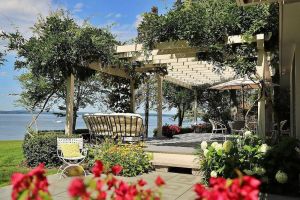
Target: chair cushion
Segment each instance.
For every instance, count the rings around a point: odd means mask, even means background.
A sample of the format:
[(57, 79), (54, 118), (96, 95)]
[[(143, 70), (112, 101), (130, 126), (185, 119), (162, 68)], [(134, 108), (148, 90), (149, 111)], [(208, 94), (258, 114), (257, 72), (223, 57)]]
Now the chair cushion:
[(80, 144), (72, 143), (62, 143), (61, 145), (60, 143), (62, 153), (64, 157), (72, 158), (73, 157), (78, 157), (82, 156), (80, 152), (79, 145)]

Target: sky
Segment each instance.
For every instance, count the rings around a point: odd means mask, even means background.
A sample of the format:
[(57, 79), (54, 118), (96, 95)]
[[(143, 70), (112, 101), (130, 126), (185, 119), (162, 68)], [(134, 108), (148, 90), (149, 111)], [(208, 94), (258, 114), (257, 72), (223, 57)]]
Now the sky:
[[(164, 13), (171, 7), (174, 0), (0, 0), (0, 31), (11, 32), (15, 31), (17, 29), (28, 38), (31, 34), (31, 28), (39, 15), (47, 16), (50, 11), (62, 8), (69, 10), (73, 15), (78, 23), (80, 23), (87, 18), (90, 22), (90, 23), (96, 26), (105, 27), (114, 24), (111, 29), (112, 33), (116, 35), (117, 39), (121, 41), (126, 41), (136, 37), (137, 33), (136, 28), (141, 19), (141, 14), (145, 12), (150, 11), (152, 6), (157, 6), (160, 13)], [(22, 89), (15, 77), (23, 72), (14, 70), (14, 63), (16, 55), (12, 52), (6, 56), (6, 62), (4, 66), (0, 66), (0, 110), (19, 110), (23, 108), (15, 104), (15, 101)], [(6, 44), (4, 41), (0, 41), (0, 50), (4, 49)], [(82, 111), (95, 111), (95, 109), (90, 107)]]

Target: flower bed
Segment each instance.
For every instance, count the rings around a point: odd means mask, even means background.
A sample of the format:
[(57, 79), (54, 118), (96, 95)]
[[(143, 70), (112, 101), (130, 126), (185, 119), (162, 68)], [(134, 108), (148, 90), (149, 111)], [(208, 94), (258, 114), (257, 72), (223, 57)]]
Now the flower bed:
[(273, 192), (283, 194), (295, 194), (298, 190), (298, 175), (300, 172), (300, 154), (296, 152), (298, 142), (294, 139), (285, 139), (275, 146), (269, 146), (256, 136), (252, 135), (249, 131), (244, 133), (244, 137), (237, 137), (231, 141), (226, 141), (223, 143), (214, 142), (210, 145), (205, 141), (201, 143), (201, 148), (199, 152), (201, 159), (201, 168), (204, 172), (206, 180), (207, 180), (211, 177), (221, 176), (227, 178), (232, 178), (236, 177), (235, 170), (237, 169), (244, 173), (244, 174), (254, 176), (258, 178), (262, 181), (262, 190), (268, 192), (272, 191)]
[(121, 175), (130, 177), (135, 176), (149, 171), (153, 168), (150, 162), (151, 158), (150, 154), (147, 154), (144, 150), (141, 144), (117, 144), (113, 141), (109, 140), (105, 140), (102, 144), (89, 148), (89, 166), (92, 166), (95, 160), (102, 160), (106, 168), (108, 169), (115, 165), (120, 164), (123, 168)]
[[(120, 165), (116, 165), (111, 168), (106, 170), (102, 162), (97, 159), (92, 170), (94, 175), (91, 179), (74, 178), (69, 185), (68, 190), (69, 195), (72, 199), (93, 200), (103, 200), (107, 199), (124, 200), (159, 200), (162, 196), (162, 188), (166, 183), (159, 175), (155, 180), (155, 186), (151, 188), (145, 189), (144, 186), (148, 184), (145, 180), (140, 179), (135, 183), (128, 183), (118, 179), (113, 175), (117, 175), (122, 171), (122, 167)], [(233, 180), (221, 178), (210, 178), (210, 187), (208, 188), (200, 184), (195, 184), (194, 189), (198, 200), (211, 199), (252, 200), (257, 200), (258, 198), (259, 188), (260, 182), (254, 178), (249, 176), (241, 176), (238, 178)], [(16, 173), (12, 175), (11, 179), (12, 183), (12, 200), (32, 199), (47, 200), (52, 199), (51, 195), (48, 189), (49, 184), (45, 174), (44, 164), (40, 164), (39, 166), (27, 174)], [(106, 171), (105, 177), (101, 175)]]

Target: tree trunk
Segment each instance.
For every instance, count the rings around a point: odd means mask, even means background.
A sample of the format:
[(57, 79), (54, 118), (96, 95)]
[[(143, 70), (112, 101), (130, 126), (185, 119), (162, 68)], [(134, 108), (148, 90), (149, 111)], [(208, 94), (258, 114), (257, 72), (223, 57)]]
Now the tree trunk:
[(77, 118), (78, 116), (77, 115), (78, 111), (78, 107), (74, 107), (73, 110), (74, 115), (73, 116), (73, 128), (72, 133), (73, 131), (73, 134), (76, 129)]
[(149, 83), (147, 80), (146, 87), (146, 93), (145, 108), (145, 133), (147, 138), (148, 138), (148, 134), (149, 120), (149, 107), (150, 101), (149, 103), (150, 90)]
[(183, 109), (182, 111), (181, 106), (179, 106), (178, 109), (178, 126), (180, 126), (181, 128), (183, 121), (182, 115)]

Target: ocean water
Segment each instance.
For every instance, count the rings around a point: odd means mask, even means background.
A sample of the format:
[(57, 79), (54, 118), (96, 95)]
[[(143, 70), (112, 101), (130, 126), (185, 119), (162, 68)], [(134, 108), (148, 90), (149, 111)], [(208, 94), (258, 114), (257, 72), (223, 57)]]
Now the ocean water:
[[(0, 114), (0, 140), (22, 140), (25, 134), (27, 125), (31, 122), (32, 116), (31, 114)], [(38, 130), (63, 130), (65, 123), (65, 117), (58, 117), (52, 114), (41, 114), (35, 126), (32, 126)], [(157, 118), (155, 115), (151, 115), (149, 119), (149, 137), (153, 137), (153, 131), (157, 125)], [(163, 124), (177, 124), (177, 119), (175, 122), (170, 115), (163, 115)], [(77, 129), (86, 128), (85, 124), (81, 115), (77, 119)], [(188, 126), (191, 122), (185, 121), (183, 126)]]

